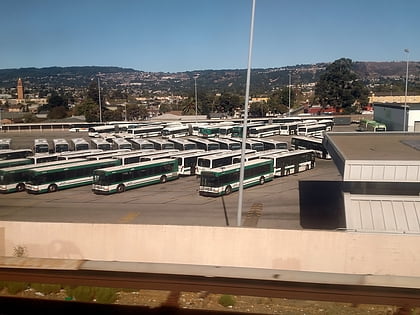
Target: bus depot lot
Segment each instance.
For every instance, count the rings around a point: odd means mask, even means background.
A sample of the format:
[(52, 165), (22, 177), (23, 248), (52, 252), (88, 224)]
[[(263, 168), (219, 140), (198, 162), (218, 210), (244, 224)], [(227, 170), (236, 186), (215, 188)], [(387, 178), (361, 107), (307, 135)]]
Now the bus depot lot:
[[(94, 194), (91, 190), (91, 185), (38, 195), (29, 194), (25, 192), (0, 195), (0, 219), (14, 221), (100, 223), (177, 225), (236, 226), (237, 222), (238, 192), (222, 197), (203, 197), (198, 194), (199, 180), (196, 176), (188, 176), (170, 182), (148, 186), (108, 196)], [(341, 178), (332, 160), (317, 160), (315, 169), (281, 178), (276, 178), (271, 182), (249, 188), (244, 190), (242, 225), (253, 227), (267, 228), (302, 229), (300, 206), (302, 198), (299, 193), (299, 182), (304, 181), (341, 181)]]

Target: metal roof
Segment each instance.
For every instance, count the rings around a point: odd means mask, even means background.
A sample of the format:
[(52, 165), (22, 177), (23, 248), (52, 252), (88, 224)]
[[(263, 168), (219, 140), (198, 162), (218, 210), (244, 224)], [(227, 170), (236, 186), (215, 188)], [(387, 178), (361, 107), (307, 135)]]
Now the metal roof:
[(344, 196), (346, 219), (346, 229), (361, 232), (376, 232), (420, 234), (420, 196), (369, 195), (356, 195), (345, 193)]

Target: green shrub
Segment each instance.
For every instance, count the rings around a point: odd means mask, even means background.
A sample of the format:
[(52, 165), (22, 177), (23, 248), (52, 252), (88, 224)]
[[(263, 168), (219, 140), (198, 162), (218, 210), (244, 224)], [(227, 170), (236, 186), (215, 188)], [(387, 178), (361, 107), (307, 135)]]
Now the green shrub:
[(234, 306), (236, 302), (234, 297), (231, 295), (221, 295), (218, 301), (219, 304), (225, 307), (230, 307)]
[(69, 290), (72, 292), (67, 291), (68, 295), (73, 297), (76, 301), (89, 302), (94, 300), (95, 294), (94, 288), (86, 286), (78, 286), (73, 289)]
[(117, 289), (111, 288), (96, 287), (95, 290), (95, 296), (96, 302), (101, 303), (105, 303), (110, 304), (114, 303), (117, 298), (116, 292), (117, 294)]
[(10, 281), (5, 283), (8, 291), (11, 294), (16, 294), (25, 290), (26, 288), (27, 290), (28, 285), (27, 283)]

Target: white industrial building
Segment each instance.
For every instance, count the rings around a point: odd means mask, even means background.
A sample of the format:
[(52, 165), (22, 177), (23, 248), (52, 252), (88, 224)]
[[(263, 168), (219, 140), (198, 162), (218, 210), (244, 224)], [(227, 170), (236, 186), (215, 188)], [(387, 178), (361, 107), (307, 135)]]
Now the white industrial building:
[[(382, 123), (386, 124), (388, 131), (401, 131), (416, 132), (420, 132), (420, 103), (411, 103), (406, 105), (397, 103), (374, 103), (374, 120)], [(404, 119), (404, 113), (406, 117), (404, 121)], [(405, 128), (403, 127), (405, 122)]]
[(393, 133), (327, 133), (324, 139), (324, 145), (330, 154), (343, 178), (343, 194), (346, 224), (346, 230), (365, 232), (420, 233), (420, 134), (397, 132)]

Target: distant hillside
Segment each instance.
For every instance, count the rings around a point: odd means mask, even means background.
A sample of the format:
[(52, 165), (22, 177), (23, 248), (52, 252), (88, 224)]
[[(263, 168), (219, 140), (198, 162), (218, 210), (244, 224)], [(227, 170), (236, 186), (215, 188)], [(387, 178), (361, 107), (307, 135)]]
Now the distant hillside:
[[(87, 87), (98, 74), (105, 89), (121, 89), (126, 88), (164, 94), (173, 93), (192, 94), (194, 90), (194, 76), (198, 75), (197, 81), (200, 91), (205, 91), (217, 93), (227, 92), (236, 93), (243, 93), (246, 81), (246, 69), (226, 70), (205, 70), (174, 73), (152, 72), (145, 72), (132, 69), (113, 67), (85, 66), (87, 67), (59, 67), (37, 68), (6, 69), (0, 70), (0, 88), (5, 89), (15, 88), (18, 77), (24, 80), (25, 88), (36, 90), (57, 89), (78, 89)], [(290, 73), (292, 84), (308, 84), (317, 82), (320, 76), (325, 70), (327, 63), (320, 63), (312, 65), (299, 65), (280, 68), (258, 69), (253, 69), (251, 79), (251, 94), (263, 94), (288, 85)], [(375, 80), (379, 78), (401, 78), (405, 76), (406, 62), (354, 62), (354, 69), (364, 81)], [(410, 62), (410, 75), (420, 77), (420, 62)]]

